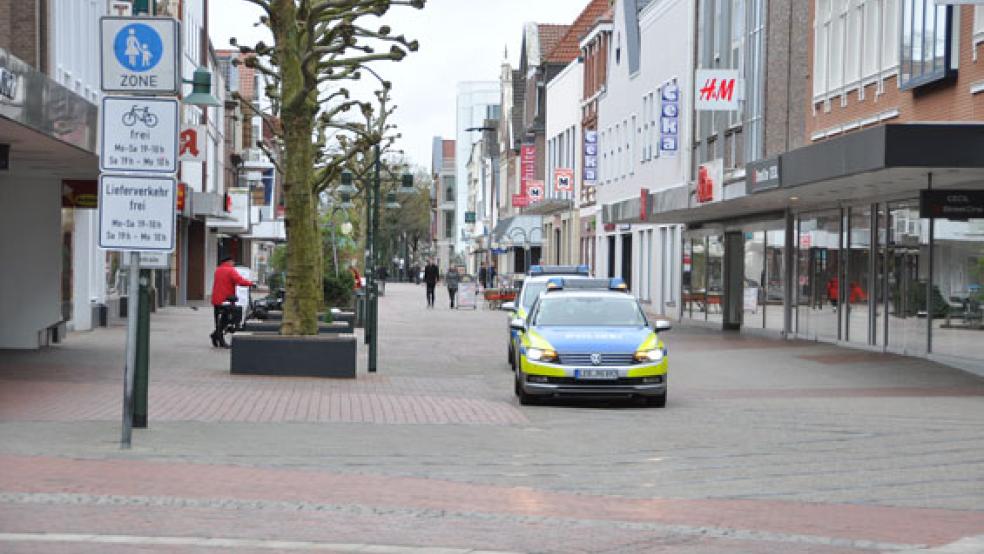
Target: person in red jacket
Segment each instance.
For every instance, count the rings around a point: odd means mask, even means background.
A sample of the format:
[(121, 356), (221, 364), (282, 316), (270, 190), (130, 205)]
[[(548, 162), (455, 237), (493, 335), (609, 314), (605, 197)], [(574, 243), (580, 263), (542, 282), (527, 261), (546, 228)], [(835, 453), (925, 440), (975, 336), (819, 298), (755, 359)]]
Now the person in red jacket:
[(237, 286), (253, 286), (252, 282), (242, 277), (235, 268), (233, 258), (229, 256), (224, 256), (214, 272), (214, 280), (211, 299), (213, 307), (215, 329), (210, 336), (213, 346), (227, 347), (222, 330), (227, 325), (226, 314), (221, 305), (230, 297), (235, 295)]

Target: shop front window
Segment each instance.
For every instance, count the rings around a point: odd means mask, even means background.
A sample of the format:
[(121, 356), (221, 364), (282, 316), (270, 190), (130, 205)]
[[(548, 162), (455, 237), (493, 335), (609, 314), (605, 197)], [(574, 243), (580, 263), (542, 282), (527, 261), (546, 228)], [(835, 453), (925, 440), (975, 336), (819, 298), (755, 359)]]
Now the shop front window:
[(920, 219), (918, 201), (888, 205), (888, 240), (886, 249), (887, 305), (888, 348), (892, 351), (907, 354), (925, 354), (927, 344), (926, 301), (926, 289), (928, 274), (928, 220)]
[(763, 306), (765, 313), (765, 328), (783, 331), (785, 319), (784, 312), (784, 291), (786, 255), (785, 250), (785, 232), (781, 230), (771, 230), (765, 232), (766, 239), (765, 258), (765, 270)]
[(766, 259), (765, 252), (765, 232), (745, 232), (744, 257), (743, 326), (747, 328), (764, 328), (765, 304)]
[(723, 322), (723, 312), (722, 308), (724, 291), (724, 237), (720, 235), (714, 235), (707, 238), (707, 265), (705, 303), (707, 319), (711, 321)]
[(848, 211), (849, 236), (845, 237), (846, 255), (846, 278), (841, 291), (843, 299), (842, 305), (845, 312), (846, 330), (846, 337), (849, 341), (861, 344), (869, 344), (870, 316), (869, 305), (871, 286), (874, 282), (872, 274), (871, 244), (872, 232), (870, 206), (851, 207)]
[(818, 338), (832, 340), (838, 340), (838, 312), (840, 300), (839, 257), (840, 229), (841, 219), (839, 210), (815, 214), (804, 215), (800, 217), (798, 237), (797, 284), (797, 334), (807, 338)]
[(936, 220), (935, 225), (933, 251), (934, 275), (930, 310), (933, 321), (932, 349), (934, 353), (949, 356), (984, 360), (984, 282), (984, 220), (970, 220), (965, 222)]
[(706, 277), (707, 273), (706, 238), (702, 237), (689, 238), (684, 239), (683, 271), (682, 280), (683, 308), (685, 318), (701, 320), (706, 320)]

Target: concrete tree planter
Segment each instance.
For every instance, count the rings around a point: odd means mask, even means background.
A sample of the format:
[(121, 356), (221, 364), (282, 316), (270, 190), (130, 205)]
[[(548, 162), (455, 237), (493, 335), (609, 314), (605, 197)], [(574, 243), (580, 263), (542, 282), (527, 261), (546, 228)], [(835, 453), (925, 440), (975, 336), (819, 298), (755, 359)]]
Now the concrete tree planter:
[(357, 365), (357, 339), (353, 336), (326, 335), (304, 336), (282, 336), (274, 334), (251, 334), (234, 335), (231, 346), (231, 373), (241, 375), (292, 376), (340, 378), (355, 378)]

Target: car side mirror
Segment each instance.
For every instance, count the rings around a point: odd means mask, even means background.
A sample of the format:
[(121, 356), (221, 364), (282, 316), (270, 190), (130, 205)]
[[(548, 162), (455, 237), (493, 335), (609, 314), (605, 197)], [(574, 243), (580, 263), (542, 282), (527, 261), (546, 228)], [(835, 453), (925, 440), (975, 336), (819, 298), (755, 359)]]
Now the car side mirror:
[(506, 302), (501, 305), (501, 309), (507, 311), (514, 312), (516, 311), (516, 307), (514, 302)]
[(514, 318), (510, 320), (510, 329), (518, 331), (525, 331), (526, 327), (526, 323), (524, 319), (520, 318)]
[(654, 329), (657, 333), (659, 332), (668, 331), (672, 329), (672, 321), (663, 319), (657, 319), (654, 324)]

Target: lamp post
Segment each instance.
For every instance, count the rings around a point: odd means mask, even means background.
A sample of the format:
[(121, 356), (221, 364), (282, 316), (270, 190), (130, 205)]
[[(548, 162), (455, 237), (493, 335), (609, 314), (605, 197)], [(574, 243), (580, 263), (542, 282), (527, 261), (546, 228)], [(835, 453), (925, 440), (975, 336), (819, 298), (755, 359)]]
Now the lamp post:
[[(129, 256), (130, 268), (129, 293), (130, 297), (127, 340), (126, 359), (126, 370), (124, 386), (123, 427), (121, 441), (121, 448), (130, 448), (132, 428), (146, 428), (148, 416), (149, 354), (149, 332), (150, 292), (151, 274), (150, 270), (140, 268), (140, 255), (132, 251)], [(193, 84), (193, 93), (182, 100), (183, 104), (201, 107), (205, 111), (208, 106), (219, 107), (223, 104), (211, 94), (211, 73), (205, 68), (200, 67), (194, 73), (193, 80), (184, 82)]]
[[(377, 369), (378, 341), (378, 285), (376, 276), (378, 261), (378, 245), (380, 214), (380, 205), (382, 201), (380, 188), (382, 167), (381, 160), (381, 150), (378, 144), (373, 149), (374, 159), (372, 181), (366, 187), (367, 220), (366, 265), (367, 289), (366, 302), (367, 314), (365, 330), (365, 341), (369, 346), (368, 371), (374, 373)], [(413, 176), (406, 172), (400, 178), (400, 192), (406, 194), (414, 193)], [(388, 209), (398, 209), (400, 205), (397, 200), (395, 192), (389, 192), (384, 206)]]

